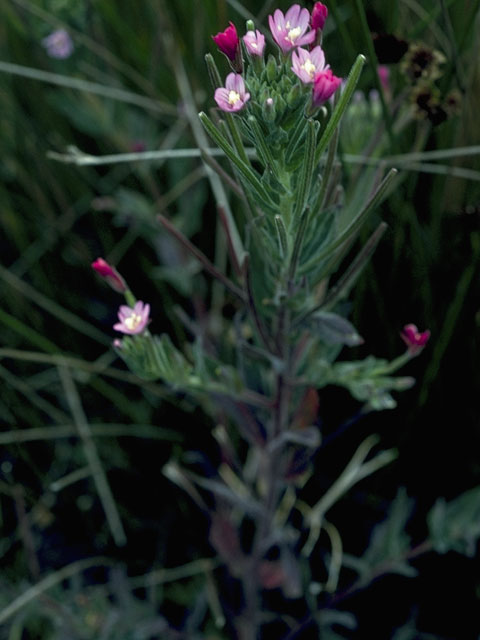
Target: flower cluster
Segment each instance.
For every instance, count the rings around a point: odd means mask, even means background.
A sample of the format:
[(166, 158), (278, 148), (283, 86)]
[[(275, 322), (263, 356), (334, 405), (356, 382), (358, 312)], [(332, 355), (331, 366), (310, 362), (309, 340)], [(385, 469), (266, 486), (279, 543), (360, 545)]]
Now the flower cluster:
[[(319, 42), (328, 13), (327, 7), (320, 2), (316, 2), (311, 13), (297, 4), (292, 5), (285, 14), (278, 8), (269, 18), (269, 25), (272, 36), (285, 61), (291, 53), (291, 70), (304, 85), (313, 85), (311, 96), (313, 108), (321, 106), (334, 94), (341, 84), (341, 78), (335, 76), (325, 61), (325, 55), (320, 45), (313, 46), (315, 42)], [(224, 86), (216, 89), (214, 98), (221, 111), (234, 112), (242, 110), (252, 95), (246, 90), (244, 78), (239, 71), (243, 70), (241, 51), (241, 43), (234, 24), (230, 23), (226, 30), (212, 37), (220, 51), (225, 54), (232, 64), (233, 72), (228, 75)], [(259, 30), (248, 29), (242, 39), (246, 52), (252, 61), (263, 59), (265, 44), (265, 37)]]

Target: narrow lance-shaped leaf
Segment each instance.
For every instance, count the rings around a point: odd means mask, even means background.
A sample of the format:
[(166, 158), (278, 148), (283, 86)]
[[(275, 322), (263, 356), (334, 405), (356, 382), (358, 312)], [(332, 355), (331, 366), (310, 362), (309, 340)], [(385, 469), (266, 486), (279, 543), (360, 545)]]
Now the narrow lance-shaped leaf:
[(296, 272), (301, 249), (309, 217), (310, 212), (308, 208), (303, 211), (303, 212), (300, 218), (300, 222), (296, 233), (294, 245), (290, 262), (289, 273), (289, 278), (293, 281)]
[(300, 117), (298, 121), (294, 127), (289, 133), (289, 141), (285, 153), (285, 159), (287, 164), (290, 162), (296, 149), (301, 142), (302, 141), (307, 122), (307, 120), (302, 112)]
[(211, 81), (214, 90), (222, 86), (222, 80), (213, 56), (209, 52), (205, 56), (205, 60), (209, 77)]
[(266, 141), (260, 126), (257, 120), (254, 116), (249, 116), (248, 121), (255, 138), (257, 151), (267, 169), (269, 169), (277, 178), (276, 163), (270, 149), (266, 142)]
[(327, 195), (327, 191), (331, 181), (332, 171), (337, 151), (339, 132), (338, 126), (334, 133), (334, 134), (328, 149), (327, 159), (321, 178), (322, 181), (319, 193), (315, 203), (313, 206), (313, 211), (314, 215), (321, 212), (325, 206)]
[(397, 173), (397, 169), (391, 169), (378, 188), (362, 210), (341, 233), (338, 234), (335, 240), (322, 251), (311, 259), (308, 263), (303, 265), (300, 269), (301, 273), (306, 273), (313, 267), (324, 259), (356, 233), (357, 233), (368, 216), (382, 200), (393, 179)]
[(199, 117), (206, 130), (212, 138), (223, 151), (238, 170), (242, 177), (256, 193), (257, 197), (262, 200), (263, 203), (270, 208), (275, 208), (275, 206), (261, 182), (259, 178), (251, 168), (243, 162), (224, 136), (219, 131), (205, 113), (201, 112)]
[(304, 211), (309, 198), (311, 185), (315, 166), (315, 153), (316, 131), (314, 121), (310, 119), (307, 124), (304, 159), (299, 179), (299, 184), (296, 196), (296, 204), (293, 219), (295, 224), (298, 218)]
[(362, 442), (344, 470), (323, 496), (311, 509), (307, 517), (307, 521), (310, 528), (310, 535), (302, 551), (303, 555), (309, 555), (313, 549), (320, 533), (323, 517), (332, 506), (353, 486), (362, 479), (394, 460), (397, 456), (397, 452), (392, 449), (381, 452), (366, 463), (365, 460), (372, 449), (378, 442), (379, 438), (375, 435), (371, 435)]
[(275, 227), (277, 232), (277, 237), (281, 256), (284, 257), (288, 255), (288, 239), (286, 229), (283, 221), (280, 215), (276, 215), (274, 218)]
[(327, 310), (332, 307), (341, 299), (347, 296), (351, 288), (364, 269), (375, 250), (378, 243), (384, 234), (388, 226), (384, 221), (377, 228), (342, 276), (335, 285), (329, 292), (320, 308)]
[(315, 165), (319, 162), (322, 154), (329, 143), (335, 131), (338, 126), (352, 96), (359, 79), (366, 57), (360, 54), (353, 65), (340, 98), (327, 124), (317, 147), (315, 157)]

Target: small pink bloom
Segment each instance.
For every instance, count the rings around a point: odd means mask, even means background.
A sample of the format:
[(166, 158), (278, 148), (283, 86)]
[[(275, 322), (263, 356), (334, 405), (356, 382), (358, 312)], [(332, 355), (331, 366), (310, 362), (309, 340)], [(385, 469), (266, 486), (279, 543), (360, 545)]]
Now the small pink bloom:
[(224, 53), (231, 61), (235, 61), (239, 45), (239, 40), (235, 25), (230, 21), (230, 26), (226, 28), (224, 32), (220, 32), (214, 36), (212, 38), (220, 51)]
[(244, 81), (241, 75), (232, 72), (227, 76), (225, 86), (224, 88), (217, 88), (214, 95), (215, 100), (220, 109), (224, 111), (235, 112), (241, 110), (250, 97), (250, 93), (246, 92)]
[(385, 65), (380, 65), (377, 67), (377, 71), (381, 85), (383, 89), (385, 92), (389, 92), (390, 88), (389, 81), (389, 74), (390, 76), (389, 68)]
[(325, 64), (325, 58), (323, 50), (319, 45), (309, 51), (300, 47), (295, 51), (292, 52), (292, 70), (300, 79), (303, 83), (313, 83), (315, 75), (329, 68), (329, 66)]
[(116, 291), (123, 294), (127, 289), (127, 286), (124, 280), (114, 267), (113, 267), (102, 258), (97, 258), (91, 265), (96, 272), (101, 277)]
[(284, 53), (288, 52), (294, 47), (310, 44), (315, 40), (316, 31), (307, 31), (310, 19), (310, 12), (305, 8), (301, 9), (299, 4), (293, 4), (287, 11), (285, 15), (278, 8), (273, 15), (269, 15), (269, 24), (272, 35), (275, 41)]
[(328, 8), (324, 4), (320, 2), (316, 2), (312, 10), (311, 15), (311, 23), (312, 29), (319, 30), (323, 30), (326, 20), (328, 16)]
[(147, 146), (144, 141), (140, 140), (134, 140), (130, 142), (129, 147), (130, 152), (137, 153), (143, 152), (147, 150)]
[(68, 32), (64, 29), (58, 29), (53, 32), (42, 40), (42, 46), (45, 48), (48, 55), (53, 58), (62, 59), (68, 58), (72, 53), (74, 49), (73, 42)]
[(145, 304), (141, 301), (137, 301), (133, 308), (125, 305), (120, 306), (118, 313), (118, 318), (120, 322), (115, 324), (113, 327), (116, 331), (127, 334), (133, 335), (143, 332), (149, 322), (150, 304)]
[(243, 41), (247, 50), (250, 55), (257, 56), (262, 56), (264, 51), (265, 43), (265, 38), (263, 34), (258, 30), (254, 31), (248, 31), (244, 37), (243, 35)]
[(315, 107), (321, 106), (325, 102), (332, 96), (339, 87), (342, 81), (342, 79), (334, 75), (330, 69), (322, 71), (315, 75), (312, 100)]
[(413, 324), (407, 324), (403, 329), (400, 335), (403, 340), (407, 346), (409, 352), (413, 355), (418, 354), (424, 347), (428, 341), (430, 337), (430, 331), (419, 332), (417, 326)]

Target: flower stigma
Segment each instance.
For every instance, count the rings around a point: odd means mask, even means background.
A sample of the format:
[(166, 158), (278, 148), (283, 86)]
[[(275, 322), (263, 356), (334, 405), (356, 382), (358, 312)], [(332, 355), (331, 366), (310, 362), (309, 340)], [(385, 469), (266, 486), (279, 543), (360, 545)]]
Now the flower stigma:
[(294, 45), (296, 40), (301, 34), (302, 30), (300, 26), (298, 26), (288, 31), (287, 39)]
[(133, 331), (138, 328), (139, 325), (141, 324), (143, 320), (141, 315), (134, 313), (133, 313), (123, 321), (125, 325), (129, 330)]
[(239, 93), (231, 89), (228, 95), (228, 100), (229, 104), (234, 105), (240, 100), (240, 96)]
[(316, 67), (314, 63), (308, 58), (302, 66), (301, 64), (301, 68), (305, 70), (308, 75), (313, 79), (314, 75), (316, 71)]

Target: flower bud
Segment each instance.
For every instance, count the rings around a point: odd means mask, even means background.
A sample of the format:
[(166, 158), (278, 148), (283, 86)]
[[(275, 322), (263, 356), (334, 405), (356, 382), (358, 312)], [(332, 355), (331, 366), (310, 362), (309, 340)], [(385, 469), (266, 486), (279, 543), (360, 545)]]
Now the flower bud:
[(212, 37), (219, 50), (227, 56), (231, 61), (235, 61), (236, 56), (239, 45), (239, 40), (235, 25), (230, 21), (230, 26), (226, 28), (224, 32), (220, 32)]
[(407, 346), (409, 352), (412, 356), (416, 355), (424, 348), (430, 337), (430, 331), (419, 332), (417, 326), (413, 324), (405, 325), (400, 335)]
[(315, 75), (314, 82), (313, 94), (312, 98), (314, 106), (319, 107), (328, 100), (335, 92), (339, 87), (341, 83), (341, 78), (335, 76), (330, 69), (328, 69)]
[(311, 15), (311, 25), (312, 29), (319, 30), (323, 30), (326, 20), (328, 16), (328, 9), (325, 5), (320, 2), (316, 2), (312, 10)]
[(120, 293), (125, 293), (128, 288), (124, 280), (117, 270), (102, 258), (97, 258), (91, 265), (98, 275), (104, 279), (108, 283), (111, 288)]
[(264, 102), (262, 106), (262, 115), (264, 119), (268, 122), (274, 122), (276, 114), (275, 102), (272, 97), (268, 97)]

